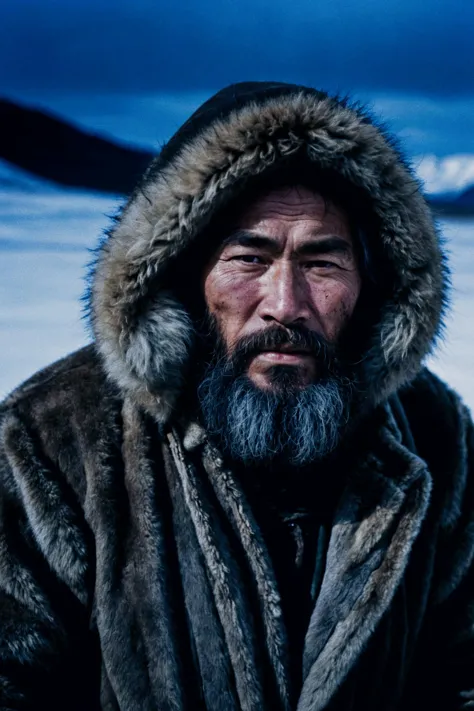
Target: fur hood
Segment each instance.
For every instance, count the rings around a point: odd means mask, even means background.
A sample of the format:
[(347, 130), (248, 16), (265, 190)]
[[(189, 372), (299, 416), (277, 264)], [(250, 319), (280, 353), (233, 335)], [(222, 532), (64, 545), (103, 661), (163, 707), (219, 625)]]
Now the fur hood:
[(89, 304), (95, 338), (108, 375), (119, 387), (165, 422), (179, 393), (193, 349), (193, 325), (191, 317), (164, 276), (167, 266), (194, 241), (203, 238), (207, 224), (228, 201), (235, 197), (249, 179), (262, 176), (293, 156), (304, 157), (305, 163), (321, 172), (331, 170), (364, 194), (377, 221), (377, 247), (392, 270), (393, 278), (377, 323), (373, 324), (369, 345), (360, 365), (362, 383), (368, 383), (366, 397), (374, 405), (383, 401), (418, 372), (424, 357), (430, 352), (439, 333), (446, 297), (447, 269), (432, 216), (415, 177), (397, 149), (392, 138), (359, 107), (316, 90), (295, 85), (268, 83), (247, 83), (230, 86), (212, 97), (185, 123), (155, 159), (99, 249), (92, 275)]

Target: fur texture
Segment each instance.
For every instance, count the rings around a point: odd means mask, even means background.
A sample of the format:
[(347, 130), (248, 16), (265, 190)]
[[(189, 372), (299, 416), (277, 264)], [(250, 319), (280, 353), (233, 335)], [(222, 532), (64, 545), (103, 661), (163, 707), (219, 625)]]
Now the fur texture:
[[(438, 238), (417, 183), (387, 137), (362, 111), (314, 90), (277, 84), (247, 84), (228, 88), (198, 110), (158, 156), (99, 251), (92, 278), (90, 307), (96, 342), (35, 375), (0, 406), (0, 709), (26, 711), (40, 708), (103, 711), (290, 711), (417, 711), (424, 707), (458, 711), (471, 707), (474, 696), (474, 476), (474, 430), (469, 414), (457, 396), (420, 365), (439, 331), (446, 286), (446, 272)], [(203, 229), (247, 181), (297, 152), (318, 169), (331, 168), (365, 192), (379, 221), (378, 241), (394, 273), (393, 290), (388, 294), (361, 366), (370, 408), (358, 422), (348, 449), (335, 453), (334, 473), (346, 482), (328, 536), (325, 570), (305, 640), (302, 683), (294, 683), (288, 637), (273, 560), (239, 477), (226, 466), (201, 427), (177, 407), (192, 353), (192, 320), (165, 275), (171, 259), (177, 266), (187, 245), (204, 237)]]
[(452, 711), (467, 708), (473, 689), (474, 488), (469, 470), (474, 454), (473, 425), (458, 398), (425, 370), (409, 387), (374, 411), (346, 462), (347, 485), (339, 503), (329, 541), (325, 574), (306, 638), (302, 687), (292, 688), (279, 592), (266, 546), (239, 482), (196, 425), (172, 427), (159, 438), (156, 421), (109, 383), (92, 346), (43, 372), (9, 398), (2, 413), (0, 551), (0, 708), (143, 709), (256, 711), (262, 709), (363, 709), (369, 711), (439, 707)]

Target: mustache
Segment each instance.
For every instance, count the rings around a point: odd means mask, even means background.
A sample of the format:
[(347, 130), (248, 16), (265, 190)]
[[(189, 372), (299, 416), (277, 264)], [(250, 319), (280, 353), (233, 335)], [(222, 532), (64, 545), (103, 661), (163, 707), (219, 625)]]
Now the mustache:
[(284, 346), (289, 346), (293, 349), (307, 352), (315, 358), (320, 366), (324, 366), (325, 371), (329, 374), (337, 369), (338, 356), (336, 347), (320, 334), (300, 325), (289, 327), (273, 326), (266, 329), (241, 338), (234, 344), (228, 360), (233, 372), (237, 374), (246, 368), (250, 361), (261, 352), (269, 350), (278, 350)]

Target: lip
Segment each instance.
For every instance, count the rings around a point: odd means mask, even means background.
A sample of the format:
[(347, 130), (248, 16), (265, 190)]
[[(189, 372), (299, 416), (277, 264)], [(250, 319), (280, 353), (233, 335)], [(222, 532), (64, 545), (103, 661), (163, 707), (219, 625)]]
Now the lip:
[(277, 351), (263, 351), (256, 356), (256, 358), (274, 363), (294, 364), (303, 362), (313, 357), (310, 352), (302, 351), (287, 351), (279, 350)]

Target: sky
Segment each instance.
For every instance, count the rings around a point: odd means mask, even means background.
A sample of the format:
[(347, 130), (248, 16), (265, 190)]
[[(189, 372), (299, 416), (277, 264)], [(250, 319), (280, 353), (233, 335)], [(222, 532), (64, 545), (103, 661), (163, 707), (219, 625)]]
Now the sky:
[(235, 81), (253, 79), (275, 79), (301, 82), (340, 92), (389, 92), (446, 97), (474, 97), (474, 55), (471, 49), (474, 32), (474, 2), (470, 0), (273, 0), (133, 0), (2, 0), (0, 12), (0, 92), (31, 89), (97, 92), (101, 93), (210, 90)]
[(0, 95), (30, 106), (46, 109), (93, 132), (157, 150), (200, 104), (217, 90), (234, 81), (268, 79), (301, 83), (360, 99), (396, 134), (406, 155), (420, 165), (432, 165), (435, 158), (474, 156), (474, 54), (471, 49), (474, 33), (474, 0), (185, 0), (3, 0), (0, 4)]

